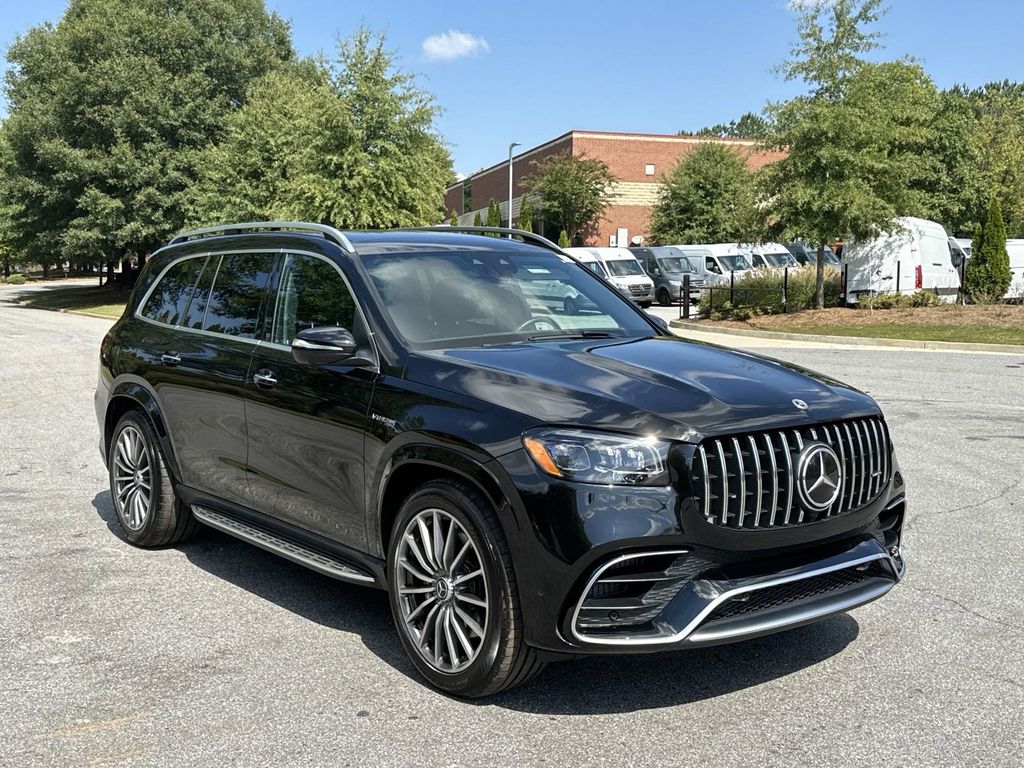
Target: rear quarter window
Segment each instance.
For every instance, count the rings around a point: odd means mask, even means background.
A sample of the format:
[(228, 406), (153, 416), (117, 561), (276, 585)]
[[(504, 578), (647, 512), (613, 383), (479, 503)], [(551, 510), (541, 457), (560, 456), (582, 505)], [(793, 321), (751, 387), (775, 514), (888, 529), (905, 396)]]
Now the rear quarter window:
[(173, 326), (181, 321), (190, 300), (198, 277), (206, 256), (198, 256), (180, 261), (171, 265), (155, 285), (140, 312), (141, 317), (157, 322)]

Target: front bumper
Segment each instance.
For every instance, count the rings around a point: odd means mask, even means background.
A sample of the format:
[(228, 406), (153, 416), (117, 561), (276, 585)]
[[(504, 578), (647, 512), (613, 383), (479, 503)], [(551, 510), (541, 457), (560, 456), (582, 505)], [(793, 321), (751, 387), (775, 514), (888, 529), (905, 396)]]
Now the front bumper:
[(885, 595), (903, 577), (904, 567), (900, 548), (906, 504), (902, 477), (894, 462), (889, 480), (880, 496), (866, 507), (818, 522), (764, 530), (730, 530), (707, 523), (689, 494), (672, 486), (623, 488), (566, 483), (542, 476), (521, 450), (500, 459), (516, 521), (504, 527), (514, 559), (528, 643), (537, 648), (561, 654), (607, 654), (638, 653), (732, 642), (794, 627), (857, 607)]
[[(684, 571), (690, 551), (679, 551), (666, 571), (615, 573), (616, 564), (650, 561), (651, 557), (621, 556), (598, 568), (578, 601), (568, 624), (574, 640), (585, 645), (608, 646), (702, 646), (738, 641), (805, 624), (864, 604), (885, 595), (903, 576), (905, 568), (897, 547), (888, 552), (873, 536), (845, 544), (831, 555), (810, 553), (810, 557), (791, 556), (789, 567), (745, 574), (727, 566), (691, 577)], [(601, 587), (621, 588), (625, 585), (642, 587), (642, 594), (631, 598), (593, 597)], [(683, 567), (683, 573), (671, 574), (673, 566)], [(623, 581), (640, 578), (652, 581)]]

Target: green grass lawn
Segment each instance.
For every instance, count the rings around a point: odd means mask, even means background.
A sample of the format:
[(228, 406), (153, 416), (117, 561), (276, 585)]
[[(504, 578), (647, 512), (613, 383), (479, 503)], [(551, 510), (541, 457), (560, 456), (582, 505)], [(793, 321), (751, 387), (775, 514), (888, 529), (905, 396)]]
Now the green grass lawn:
[(129, 289), (92, 286), (82, 286), (67, 288), (55, 288), (25, 293), (21, 298), (24, 305), (33, 308), (55, 310), (74, 310), (114, 318), (120, 317), (123, 312), (130, 293)]
[(958, 325), (917, 324), (867, 325), (809, 325), (789, 326), (782, 324), (773, 324), (769, 330), (775, 331), (821, 335), (854, 336), (878, 338), (983, 343), (1024, 345), (1024, 326)]

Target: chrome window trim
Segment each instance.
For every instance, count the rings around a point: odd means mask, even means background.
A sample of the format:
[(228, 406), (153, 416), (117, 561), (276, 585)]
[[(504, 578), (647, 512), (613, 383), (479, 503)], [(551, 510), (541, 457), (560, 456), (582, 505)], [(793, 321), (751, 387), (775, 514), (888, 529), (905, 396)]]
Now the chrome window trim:
[[(365, 313), (348, 279), (335, 261), (321, 254), (299, 249), (283, 248), (272, 249), (262, 248), (244, 248), (242, 249), (228, 249), (183, 255), (169, 262), (162, 270), (149, 288), (133, 314), (133, 318), (156, 326), (214, 338), (232, 340), (257, 346), (290, 351), (290, 346), (260, 340), (220, 333), (159, 322), (141, 315), (141, 311), (157, 286), (172, 266), (191, 258), (209, 258), (214, 256), (221, 257), (234, 254), (270, 253), (282, 255), (288, 254), (310, 256), (323, 260), (332, 266), (341, 278), (351, 296), (368, 335), (374, 358), (374, 366), (380, 369), (380, 357), (373, 330), (368, 321)], [(279, 284), (273, 288), (275, 313), (279, 290)]]

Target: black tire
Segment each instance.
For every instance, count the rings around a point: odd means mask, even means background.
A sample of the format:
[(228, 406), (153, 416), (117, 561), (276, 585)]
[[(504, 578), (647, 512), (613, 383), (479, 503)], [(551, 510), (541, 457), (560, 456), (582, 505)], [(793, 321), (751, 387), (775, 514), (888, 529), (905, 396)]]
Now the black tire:
[[(141, 547), (157, 547), (177, 544), (191, 538), (198, 529), (199, 523), (185, 506), (176, 498), (171, 477), (159, 442), (147, 416), (140, 411), (132, 410), (122, 416), (113, 430), (108, 450), (108, 471), (112, 502), (119, 526), (126, 539), (133, 545)], [(126, 434), (131, 437), (138, 436), (141, 440), (141, 450), (146, 454), (145, 465), (148, 469), (148, 509), (138, 524), (133, 524), (131, 504), (122, 503), (118, 494), (125, 488), (118, 480), (126, 476), (124, 466), (119, 464), (118, 444)], [(130, 491), (125, 496), (126, 500), (132, 496)], [(138, 492), (146, 495), (141, 487)]]
[[(449, 480), (436, 480), (423, 485), (405, 501), (393, 525), (388, 548), (388, 589), (393, 618), (405, 650), (421, 674), (435, 687), (449, 694), (472, 698), (487, 696), (526, 683), (546, 666), (524, 640), (523, 619), (515, 576), (507, 544), (496, 515), (487, 500), (471, 485)], [(482, 643), (474, 660), (462, 671), (446, 672), (428, 662), (417, 648), (416, 640), (405, 620), (399, 594), (399, 545), (407, 529), (419, 513), (432, 509), (440, 510), (456, 520), (473, 541), (487, 582), (488, 607)]]
[(576, 315), (579, 311), (578, 305), (575, 299), (571, 297), (566, 297), (563, 301), (563, 313), (567, 315)]
[(658, 302), (661, 306), (666, 307), (671, 306), (672, 302), (672, 299), (667, 289), (663, 288), (658, 291)]
[(639, 305), (642, 309), (647, 309), (651, 307), (652, 303), (651, 301), (648, 301), (644, 302), (640, 302)]

